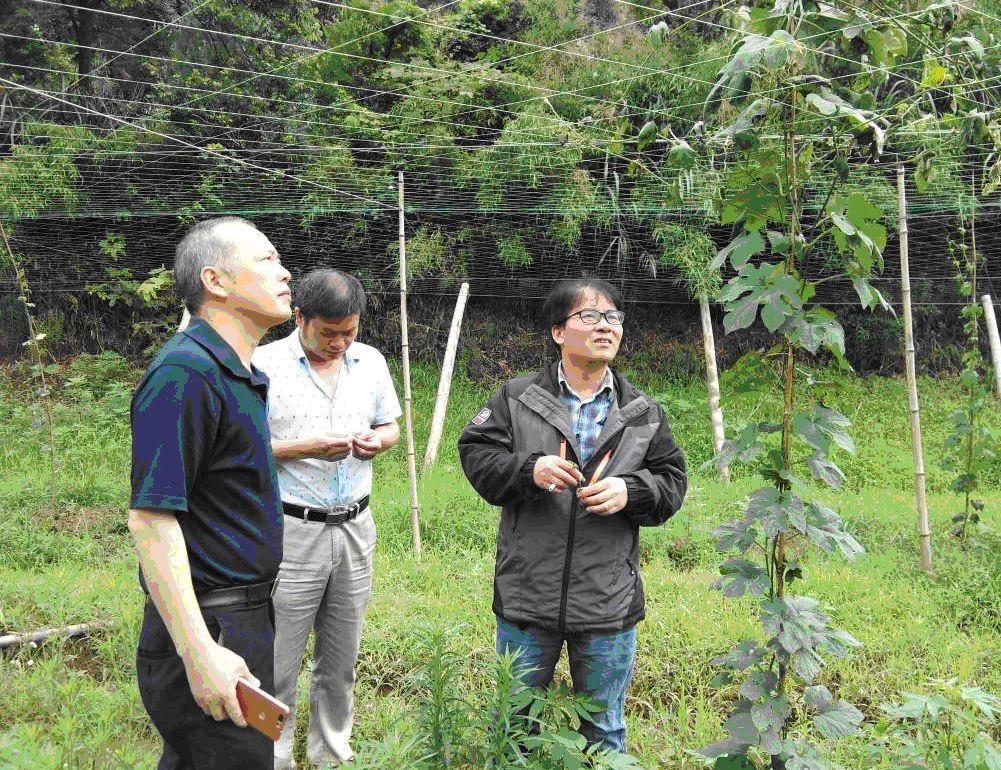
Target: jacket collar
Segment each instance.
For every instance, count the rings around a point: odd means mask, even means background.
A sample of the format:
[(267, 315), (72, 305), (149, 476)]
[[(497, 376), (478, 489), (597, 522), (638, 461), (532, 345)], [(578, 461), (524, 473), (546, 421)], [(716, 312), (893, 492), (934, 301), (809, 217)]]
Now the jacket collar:
[(251, 363), (251, 371), (247, 369), (231, 346), (227, 343), (209, 322), (199, 317), (192, 317), (187, 327), (182, 333), (206, 350), (217, 362), (221, 366), (235, 377), (249, 381), (251, 385), (268, 385), (268, 377)]
[[(568, 441), (578, 458), (582, 455), (570, 422), (568, 410), (559, 397), (560, 390), (558, 362), (549, 365), (540, 371), (529, 386), (518, 399), (556, 428)], [(612, 370), (617, 409), (613, 409), (598, 439), (597, 449), (604, 449), (605, 443), (629, 422), (650, 408), (650, 400), (624, 377)], [(591, 460), (599, 455), (597, 450)]]
[[(613, 379), (613, 390), (617, 403), (620, 408), (644, 396), (633, 384), (617, 371), (609, 366), (609, 371)], [(534, 383), (558, 398), (560, 391), (559, 359), (543, 368), (535, 378)]]

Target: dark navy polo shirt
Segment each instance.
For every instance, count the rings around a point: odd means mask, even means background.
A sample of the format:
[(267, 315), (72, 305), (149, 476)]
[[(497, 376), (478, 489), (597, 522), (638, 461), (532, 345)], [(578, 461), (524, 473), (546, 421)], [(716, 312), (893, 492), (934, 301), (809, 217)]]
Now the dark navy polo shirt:
[(278, 483), (266, 415), (268, 376), (252, 366), (249, 372), (232, 349), (205, 320), (194, 318), (187, 329), (174, 335), (156, 356), (135, 391), (131, 411), (132, 437), (131, 508), (175, 512), (186, 542), (194, 588), (200, 590), (271, 581), (276, 577), (282, 554), (282, 514)]

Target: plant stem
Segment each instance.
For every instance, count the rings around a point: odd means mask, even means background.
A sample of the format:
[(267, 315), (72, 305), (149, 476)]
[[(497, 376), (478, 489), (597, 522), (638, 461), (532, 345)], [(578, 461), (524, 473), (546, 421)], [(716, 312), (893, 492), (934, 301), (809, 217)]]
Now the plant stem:
[[(968, 480), (965, 491), (964, 516), (960, 531), (960, 541), (966, 542), (971, 512), (971, 492), (970, 485), (973, 474), (977, 411), (974, 407), (977, 387), (976, 382), (971, 382), (968, 406), (969, 433), (967, 437), (966, 470)], [(975, 227), (976, 215), (976, 173), (971, 171), (971, 213), (970, 218), (971, 254), (967, 264), (970, 280), (970, 307), (977, 308), (977, 251)], [(973, 326), (969, 336), (970, 351), (979, 351), (978, 321), (974, 314), (968, 321)], [(976, 355), (970, 358), (969, 366), (977, 370)]]
[(30, 309), (30, 286), (19, 261), (11, 248), (3, 222), (0, 220), (0, 233), (20, 291), (20, 298), (24, 306), (29, 335), (28, 346), (33, 358), (34, 367), (41, 383), (40, 395), (45, 416), (48, 436), (48, 449), (50, 464), (50, 500), (51, 512), (55, 512), (57, 505), (57, 460), (52, 407), (49, 390), (45, 375), (42, 351), (35, 321)]

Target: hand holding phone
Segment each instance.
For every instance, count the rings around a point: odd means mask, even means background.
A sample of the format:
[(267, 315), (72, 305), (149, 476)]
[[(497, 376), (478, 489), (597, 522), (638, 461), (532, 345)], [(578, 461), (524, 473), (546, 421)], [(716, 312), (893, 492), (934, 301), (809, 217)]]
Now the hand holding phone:
[(236, 690), (237, 698), (244, 717), (248, 725), (254, 728), (274, 741), (278, 740), (290, 711), (288, 706), (246, 680), (240, 679), (237, 683)]

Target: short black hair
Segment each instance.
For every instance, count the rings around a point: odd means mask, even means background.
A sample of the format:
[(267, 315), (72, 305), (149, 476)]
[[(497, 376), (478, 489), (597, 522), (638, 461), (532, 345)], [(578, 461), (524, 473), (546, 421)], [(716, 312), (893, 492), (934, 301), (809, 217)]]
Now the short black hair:
[(203, 267), (216, 266), (225, 267), (226, 263), (234, 256), (235, 250), (233, 242), (224, 235), (226, 225), (241, 224), (256, 230), (254, 224), (248, 220), (235, 216), (224, 216), (201, 221), (192, 226), (186, 233), (176, 247), (173, 269), (175, 291), (188, 310), (193, 315), (199, 312), (204, 302), (205, 292), (201, 280), (201, 271)]
[(591, 290), (603, 296), (619, 310), (621, 303), (621, 294), (610, 282), (597, 278), (560, 279), (551, 289), (544, 302), (541, 315), (547, 331), (555, 327), (563, 325), (567, 317), (573, 309), (584, 297), (586, 291)]
[(366, 308), (366, 298), (364, 290), (357, 278), (345, 272), (330, 267), (311, 271), (303, 276), (297, 283), (295, 289), (295, 304), (306, 321), (317, 317), (325, 319), (339, 319), (354, 315), (362, 315)]

